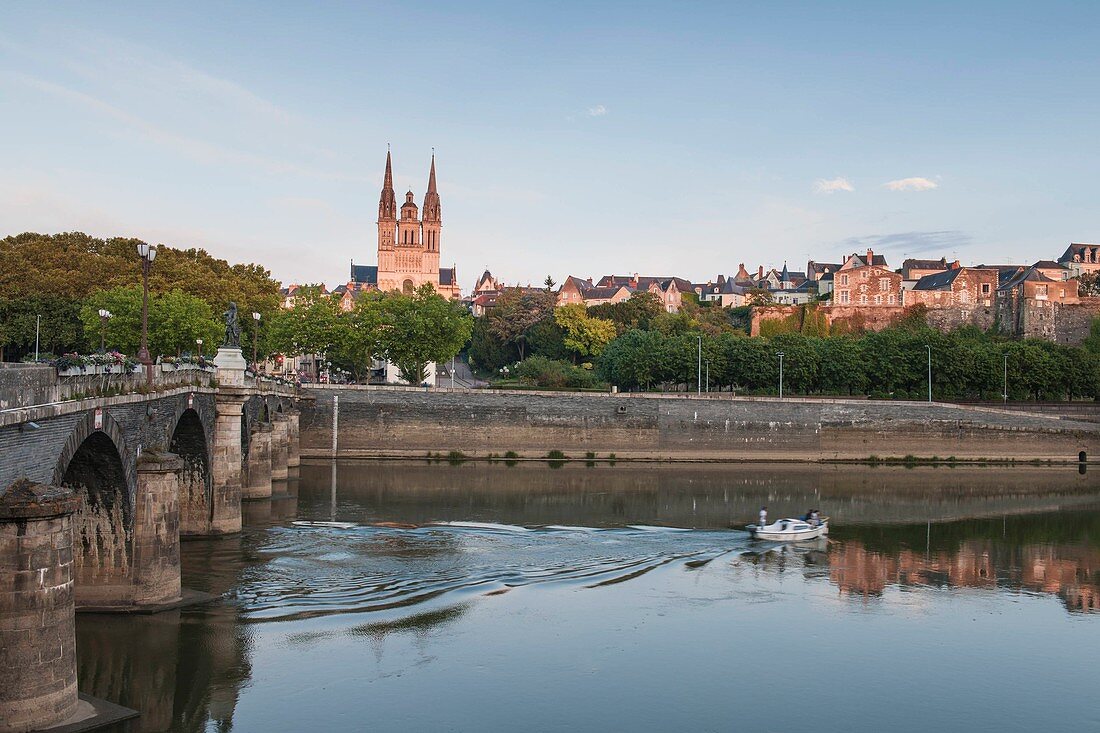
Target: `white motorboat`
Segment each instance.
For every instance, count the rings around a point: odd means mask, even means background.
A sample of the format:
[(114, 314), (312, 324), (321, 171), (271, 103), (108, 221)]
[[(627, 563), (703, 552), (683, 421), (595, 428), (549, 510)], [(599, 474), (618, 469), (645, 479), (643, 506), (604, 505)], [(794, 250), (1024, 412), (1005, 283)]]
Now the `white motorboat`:
[(750, 524), (746, 526), (746, 530), (750, 531), (754, 539), (759, 539), (777, 541), (797, 541), (813, 539), (828, 535), (828, 517), (823, 517), (818, 522), (813, 523), (800, 519), (785, 518), (764, 526)]

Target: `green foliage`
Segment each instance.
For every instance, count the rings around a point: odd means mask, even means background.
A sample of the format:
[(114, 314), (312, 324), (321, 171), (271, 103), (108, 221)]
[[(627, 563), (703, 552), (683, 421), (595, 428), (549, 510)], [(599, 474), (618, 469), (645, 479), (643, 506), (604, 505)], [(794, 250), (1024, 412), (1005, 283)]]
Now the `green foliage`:
[[(99, 348), (100, 328), (97, 314), (93, 329), (81, 312), (100, 292), (141, 286), (141, 268), (137, 248), (140, 240), (129, 238), (98, 239), (79, 232), (50, 235), (26, 233), (0, 239), (0, 343), (8, 347), (7, 359), (34, 350), (34, 315), (42, 314), (42, 342), (57, 352)], [(269, 270), (255, 264), (230, 265), (201, 249), (178, 249), (161, 245), (150, 269), (149, 286), (154, 303), (161, 296), (171, 296), (165, 307), (171, 316), (180, 318), (187, 332), (171, 333), (173, 326), (165, 325), (160, 335), (154, 335), (158, 325), (150, 309), (150, 348), (154, 355), (189, 348), (194, 334), (205, 330), (195, 325), (203, 318), (194, 304), (171, 295), (175, 291), (205, 302), (216, 321), (231, 300), (237, 303), (241, 318), (243, 343), (251, 342), (255, 321), (250, 317), (252, 312), (260, 312), (264, 323), (277, 312), (279, 301), (278, 283), (271, 279)], [(122, 348), (134, 330), (120, 321), (108, 327), (119, 331), (115, 347)], [(211, 337), (211, 346), (220, 343), (220, 335)]]
[[(496, 374), (502, 367), (515, 363), (519, 357), (518, 348), (512, 343), (506, 343), (491, 332), (487, 317), (483, 316), (475, 320), (472, 330), (468, 353), (471, 367), (483, 374)], [(553, 322), (544, 320), (531, 329), (535, 330), (543, 323), (547, 323), (560, 334), (560, 331)], [(567, 353), (562, 344), (561, 349), (561, 359)], [(537, 341), (541, 337), (541, 333), (535, 337)]]
[[(945, 334), (920, 323), (916, 316), (899, 325), (856, 337), (851, 335), (823, 337), (801, 333), (799, 328), (774, 332), (768, 337), (749, 338), (733, 332), (702, 336), (702, 358), (710, 364), (711, 389), (729, 389), (745, 394), (775, 394), (778, 390), (778, 351), (784, 352), (784, 390), (785, 394), (866, 395), (881, 398), (926, 399), (928, 386), (928, 347), (931, 347), (933, 397), (937, 399), (987, 400), (1000, 398), (1007, 355), (1009, 399), (1054, 400), (1100, 397), (1100, 353), (1084, 348), (1060, 345), (1040, 340), (1011, 341), (968, 328)], [(628, 331), (608, 345), (596, 363), (600, 377), (624, 390), (695, 389), (699, 331)], [(814, 312), (808, 308), (804, 325)], [(1100, 325), (1095, 342), (1100, 346)]]
[(598, 376), (591, 370), (576, 366), (567, 361), (549, 359), (540, 355), (534, 355), (517, 364), (514, 374), (523, 384), (548, 389), (589, 389), (601, 386)]
[(552, 314), (555, 300), (553, 293), (516, 287), (505, 288), (497, 299), (496, 304), (487, 316), (489, 332), (503, 343), (516, 345), (521, 361), (526, 353), (527, 333), (530, 328)]
[(563, 345), (576, 355), (582, 357), (594, 357), (599, 355), (609, 342), (616, 337), (616, 329), (613, 321), (588, 316), (584, 304), (571, 304), (555, 308), (554, 313), (554, 321), (564, 332)]
[(655, 294), (648, 292), (636, 292), (631, 295), (629, 299), (615, 303), (605, 303), (588, 308), (588, 314), (593, 317), (612, 321), (615, 325), (617, 334), (621, 335), (630, 329), (649, 329), (653, 319), (665, 312), (660, 299)]
[[(539, 355), (551, 359), (562, 360), (571, 359), (571, 353), (565, 342), (565, 332), (562, 327), (557, 324), (554, 317), (547, 317), (527, 329), (526, 340), (531, 355)], [(514, 358), (504, 363), (513, 363), (517, 360)]]
[(469, 340), (474, 320), (459, 303), (447, 300), (437, 294), (433, 286), (425, 284), (411, 295), (394, 293), (383, 296), (380, 302), (379, 321), (379, 345), (382, 355), (398, 367), (404, 380), (416, 385), (427, 378), (427, 366), (430, 362), (445, 363), (458, 353)]

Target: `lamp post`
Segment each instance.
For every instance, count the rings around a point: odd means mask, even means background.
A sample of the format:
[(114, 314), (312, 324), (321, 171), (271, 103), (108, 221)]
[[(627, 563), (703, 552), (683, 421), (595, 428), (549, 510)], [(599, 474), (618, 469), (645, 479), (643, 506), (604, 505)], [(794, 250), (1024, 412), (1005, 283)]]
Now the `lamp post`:
[(197, 354), (199, 359), (203, 358), (202, 357), (202, 351), (203, 339), (199, 338), (196, 341), (197, 350), (198, 354)]
[(35, 364), (39, 361), (40, 328), (41, 316), (40, 314), (36, 316), (36, 327), (35, 350)]
[(775, 353), (777, 354), (779, 361), (779, 398), (782, 399), (783, 395), (783, 364), (784, 352), (780, 351)]
[(1007, 404), (1007, 366), (1008, 356), (1007, 352), (1004, 356), (1004, 365), (1003, 400), (1004, 404)]
[(931, 346), (926, 344), (927, 354), (927, 363), (928, 385), (928, 402), (932, 403), (932, 383), (931, 360)]
[(254, 339), (253, 362), (253, 369), (258, 371), (257, 355), (258, 343), (258, 334), (261, 318), (261, 314), (258, 312), (253, 312), (252, 317), (254, 321)]
[(709, 393), (709, 358), (706, 362), (705, 374), (706, 388), (706, 392)]
[(152, 382), (152, 362), (148, 347), (148, 279), (150, 268), (156, 256), (157, 249), (155, 245), (150, 245), (143, 242), (137, 245), (137, 250), (142, 262), (142, 277), (143, 287), (141, 343), (138, 355), (138, 361), (144, 365), (146, 370), (147, 384)]
[(701, 394), (702, 390), (702, 367), (701, 344), (701, 334), (698, 334), (698, 350), (697, 379), (697, 394)]
[(100, 352), (101, 354), (105, 353), (105, 339), (108, 320), (114, 315), (109, 310), (105, 309), (99, 309), (98, 314), (101, 321), (101, 345)]

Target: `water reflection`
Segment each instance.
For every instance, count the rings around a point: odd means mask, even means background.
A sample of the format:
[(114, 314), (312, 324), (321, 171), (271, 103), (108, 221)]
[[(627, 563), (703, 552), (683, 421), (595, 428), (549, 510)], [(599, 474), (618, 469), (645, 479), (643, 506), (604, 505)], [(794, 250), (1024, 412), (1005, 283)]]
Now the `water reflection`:
[[(517, 700), (569, 690), (569, 681), (526, 675), (533, 665), (553, 664), (556, 656), (599, 659), (599, 639), (586, 638), (586, 626), (621, 619), (638, 654), (635, 666), (658, 668), (679, 653), (704, 670), (716, 637), (725, 638), (732, 618), (777, 637), (843, 621), (854, 612), (890, 612), (890, 595), (901, 591), (950, 609), (973, 594), (1004, 604), (1023, 596), (1050, 601), (1062, 619), (1097, 611), (1100, 597), (1100, 484), (1073, 469), (1015, 468), (1011, 470), (832, 466), (596, 465), (520, 465), (311, 462), (271, 500), (244, 504), (245, 531), (240, 536), (183, 543), (184, 585), (221, 598), (212, 605), (152, 616), (81, 616), (78, 621), (79, 676), (83, 691), (142, 710), (143, 716), (116, 731), (293, 730), (351, 728), (363, 699), (337, 690), (336, 679), (386, 690), (371, 698), (385, 730), (447, 727), (417, 704), (421, 699), (459, 695), (466, 675), (492, 675), (484, 687), (508, 686)], [(739, 529), (763, 503), (777, 516), (819, 507), (833, 518), (832, 538), (795, 547), (755, 542)], [(316, 694), (294, 700), (309, 721), (286, 719), (286, 696), (304, 685)], [(658, 718), (634, 717), (615, 706), (625, 728), (659, 730)], [(873, 649), (860, 630), (843, 638), (857, 658)], [(672, 647), (655, 619), (685, 619)], [(611, 678), (590, 671), (589, 684), (608, 685), (609, 700), (625, 694)], [(909, 634), (911, 619), (889, 617), (883, 633)], [(679, 696), (695, 693), (685, 682), (666, 678), (664, 693)], [(503, 650), (492, 665), (484, 660), (484, 648), (498, 640)], [(512, 718), (471, 729), (512, 730)], [(771, 614), (755, 616), (746, 602), (770, 604)], [(557, 618), (573, 616), (567, 627), (545, 632)], [(989, 649), (968, 646), (961, 651), (989, 656)], [(490, 715), (491, 704), (465, 714)]]
[(829, 548), (830, 579), (844, 593), (866, 598), (881, 595), (887, 587), (977, 588), (1052, 594), (1060, 598), (1070, 612), (1094, 612), (1100, 610), (1100, 509), (1096, 507), (1072, 513), (1006, 517), (996, 520), (973, 520), (945, 525), (893, 528), (888, 532), (872, 527), (847, 527), (837, 531)]

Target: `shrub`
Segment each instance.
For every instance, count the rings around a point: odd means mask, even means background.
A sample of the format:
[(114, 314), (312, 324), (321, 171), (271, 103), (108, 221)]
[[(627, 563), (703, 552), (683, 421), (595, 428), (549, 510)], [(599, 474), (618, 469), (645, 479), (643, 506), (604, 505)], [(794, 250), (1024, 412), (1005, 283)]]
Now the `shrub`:
[(566, 361), (549, 359), (540, 355), (534, 355), (516, 365), (514, 372), (524, 384), (550, 389), (573, 389), (596, 388), (601, 384), (592, 370), (578, 367)]

